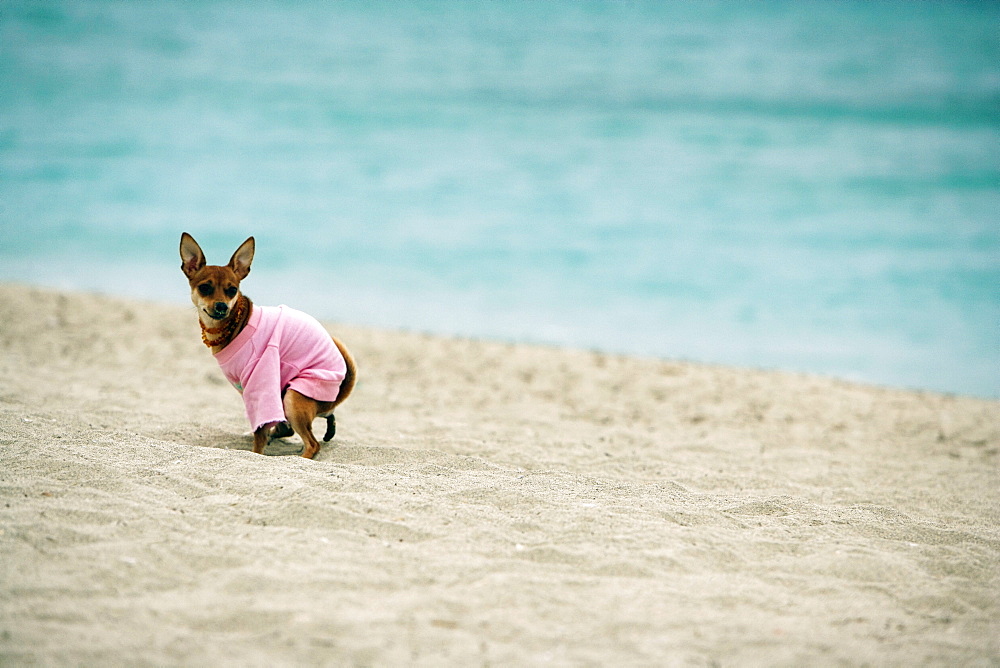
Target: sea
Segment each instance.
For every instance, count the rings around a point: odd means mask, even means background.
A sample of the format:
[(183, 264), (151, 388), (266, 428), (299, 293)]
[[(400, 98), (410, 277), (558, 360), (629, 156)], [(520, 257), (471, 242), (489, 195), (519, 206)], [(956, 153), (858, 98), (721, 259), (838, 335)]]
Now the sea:
[(1000, 3), (872, 0), (642, 1), (524, 0), (1, 0), (0, 5), (0, 280), (190, 304), (177, 250), (181, 232), (191, 232), (214, 264), (224, 264), (244, 238), (254, 235), (258, 251), (243, 290), (259, 303), (293, 305), (328, 321), (504, 341), (549, 344), (644, 356), (810, 373), (888, 386), (1000, 399)]

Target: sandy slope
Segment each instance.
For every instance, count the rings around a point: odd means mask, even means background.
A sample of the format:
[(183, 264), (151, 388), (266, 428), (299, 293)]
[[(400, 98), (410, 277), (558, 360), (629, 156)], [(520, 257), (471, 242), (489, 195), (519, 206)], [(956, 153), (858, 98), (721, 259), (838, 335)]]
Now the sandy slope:
[[(240, 398), (221, 378), (189, 309), (0, 285), (0, 664), (375, 665), (734, 665), (761, 664), (997, 665), (1000, 658), (1000, 403), (863, 387), (826, 379), (337, 327), (362, 366), (360, 388), (338, 413), (339, 435), (313, 462), (294, 456), (253, 456)], [(272, 443), (268, 455), (295, 454), (298, 443)]]

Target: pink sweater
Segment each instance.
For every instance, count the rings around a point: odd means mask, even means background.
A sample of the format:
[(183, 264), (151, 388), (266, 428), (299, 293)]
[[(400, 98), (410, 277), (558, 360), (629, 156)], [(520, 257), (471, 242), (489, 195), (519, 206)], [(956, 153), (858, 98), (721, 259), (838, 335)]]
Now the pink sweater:
[(290, 388), (318, 401), (334, 401), (339, 394), (341, 384), (346, 374), (346, 362), (326, 330), (312, 316), (285, 306), (272, 307), (253, 305), (247, 325), (232, 342), (214, 356), (225, 376), (243, 396), (247, 416), (254, 431), (266, 423), (285, 421), (282, 399), (283, 390)]

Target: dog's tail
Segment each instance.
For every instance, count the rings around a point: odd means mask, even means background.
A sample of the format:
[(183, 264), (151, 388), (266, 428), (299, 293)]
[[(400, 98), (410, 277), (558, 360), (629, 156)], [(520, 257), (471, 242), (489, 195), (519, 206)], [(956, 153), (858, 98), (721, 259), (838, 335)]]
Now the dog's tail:
[(341, 384), (340, 391), (338, 396), (334, 403), (338, 405), (348, 398), (354, 388), (357, 378), (357, 369), (355, 360), (347, 348), (340, 340), (335, 337), (331, 337), (333, 341), (341, 353), (346, 363), (346, 374), (344, 379)]

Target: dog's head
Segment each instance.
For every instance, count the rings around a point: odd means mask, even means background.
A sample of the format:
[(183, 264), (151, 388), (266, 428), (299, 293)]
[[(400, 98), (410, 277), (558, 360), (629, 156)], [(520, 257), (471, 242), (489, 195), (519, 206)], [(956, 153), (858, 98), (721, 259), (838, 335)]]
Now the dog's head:
[(192, 301), (199, 310), (199, 317), (206, 321), (226, 319), (240, 295), (239, 284), (249, 273), (255, 246), (254, 237), (250, 237), (237, 249), (226, 266), (207, 265), (203, 251), (191, 235), (183, 232), (180, 243), (181, 267), (190, 284)]

